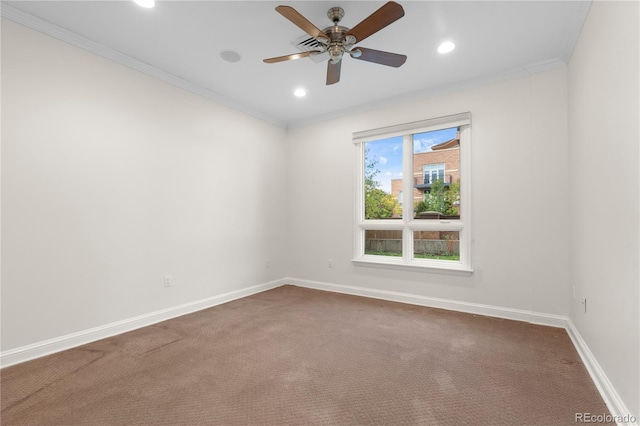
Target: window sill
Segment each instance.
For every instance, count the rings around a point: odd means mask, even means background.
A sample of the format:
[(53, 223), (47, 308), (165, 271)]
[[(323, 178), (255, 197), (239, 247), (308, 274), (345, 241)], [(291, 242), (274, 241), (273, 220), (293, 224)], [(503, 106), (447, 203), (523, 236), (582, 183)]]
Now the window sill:
[(356, 266), (412, 271), (417, 271), (450, 275), (463, 276), (471, 276), (473, 273), (473, 269), (458, 263), (452, 265), (448, 265), (431, 263), (429, 264), (417, 262), (407, 262), (400, 259), (390, 258), (392, 259), (381, 259), (375, 258), (363, 257), (361, 258), (352, 259), (352, 263)]

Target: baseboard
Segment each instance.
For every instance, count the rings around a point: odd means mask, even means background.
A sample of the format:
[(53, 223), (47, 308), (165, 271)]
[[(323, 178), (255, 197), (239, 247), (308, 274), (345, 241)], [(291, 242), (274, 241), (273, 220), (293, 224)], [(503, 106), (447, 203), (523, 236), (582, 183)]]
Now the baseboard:
[[(593, 381), (610, 411), (614, 419), (630, 419), (629, 411), (612, 384), (583, 339), (570, 318), (563, 316), (495, 306), (437, 298), (398, 292), (292, 278), (284, 278), (207, 298), (94, 328), (25, 346), (0, 353), (0, 364), (2, 368), (37, 358), (150, 325), (248, 296), (287, 284), (308, 288), (417, 305), (520, 321), (560, 328), (565, 328)], [(636, 418), (631, 421), (618, 421), (619, 425), (638, 425)]]
[(221, 304), (284, 285), (285, 280), (277, 280), (260, 284), (172, 307), (78, 332), (9, 350), (0, 353), (0, 366), (3, 368), (65, 350), (150, 325)]
[(570, 318), (567, 318), (567, 325), (566, 329), (573, 343), (593, 381), (610, 411), (614, 419), (618, 425), (638, 426), (638, 419), (631, 415), (629, 411), (612, 384), (583, 339), (579, 332)]
[[(638, 426), (638, 419), (632, 416), (609, 379), (596, 360), (570, 318), (559, 315), (541, 313), (523, 310), (430, 297), (389, 291), (292, 278), (288, 278), (282, 281), (290, 284), (302, 287), (341, 293), (417, 305), (514, 320), (566, 329), (566, 330), (594, 383), (612, 415), (612, 419), (619, 425)], [(600, 413), (590, 413), (596, 416)]]
[(288, 278), (282, 281), (297, 286), (354, 295), (435, 308), (444, 309), (487, 316), (520, 321), (559, 328), (566, 328), (566, 317), (558, 315), (541, 313), (517, 309), (437, 298), (391, 291), (336, 284), (292, 278)]

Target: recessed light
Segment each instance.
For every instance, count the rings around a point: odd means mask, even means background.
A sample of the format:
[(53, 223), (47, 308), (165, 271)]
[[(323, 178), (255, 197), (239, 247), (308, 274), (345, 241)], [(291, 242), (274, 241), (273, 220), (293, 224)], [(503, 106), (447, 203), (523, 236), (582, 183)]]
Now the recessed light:
[(449, 41), (445, 41), (439, 45), (438, 49), (437, 49), (439, 53), (444, 54), (448, 53), (454, 50), (455, 49), (455, 45), (454, 43)]
[(307, 93), (305, 89), (301, 88), (298, 88), (293, 92), (294, 96), (298, 97), (302, 97), (306, 96)]
[(135, 3), (144, 8), (153, 8), (155, 5), (155, 0), (133, 0)]
[(241, 60), (241, 57), (239, 53), (235, 51), (229, 50), (222, 50), (220, 53), (221, 58), (226, 61), (229, 62), (237, 62)]

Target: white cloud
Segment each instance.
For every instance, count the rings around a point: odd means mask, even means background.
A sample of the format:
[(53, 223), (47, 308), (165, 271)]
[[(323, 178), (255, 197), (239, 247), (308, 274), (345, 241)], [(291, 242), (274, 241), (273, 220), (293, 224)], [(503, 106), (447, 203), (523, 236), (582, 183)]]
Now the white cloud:
[(391, 172), (387, 171), (385, 174), (385, 176), (390, 176), (393, 174)]
[(389, 161), (388, 160), (386, 157), (380, 156), (379, 159), (380, 163), (384, 165), (385, 164)]
[(430, 138), (426, 138), (422, 139), (415, 139), (414, 142), (414, 151), (415, 153), (424, 152), (430, 151), (432, 146), (438, 144), (438, 141), (434, 139)]

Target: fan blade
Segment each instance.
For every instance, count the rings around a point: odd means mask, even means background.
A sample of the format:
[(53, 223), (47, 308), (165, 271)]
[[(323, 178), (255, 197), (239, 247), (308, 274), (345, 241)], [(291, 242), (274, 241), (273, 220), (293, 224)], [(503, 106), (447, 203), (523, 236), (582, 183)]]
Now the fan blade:
[(351, 35), (355, 37), (358, 43), (404, 16), (404, 11), (401, 5), (392, 1), (388, 2), (345, 34), (347, 35)]
[(357, 47), (357, 49), (354, 49), (354, 54), (357, 50), (361, 52), (360, 56), (356, 56), (352, 53), (352, 58), (366, 61), (389, 66), (394, 67), (401, 67), (405, 62), (408, 56), (399, 54), (388, 52), (365, 48), (361, 47)]
[(341, 66), (342, 60), (334, 64), (331, 60), (328, 61), (327, 74), (326, 85), (331, 85), (336, 83), (340, 81)]
[(294, 24), (311, 36), (316, 39), (322, 38), (329, 41), (329, 38), (319, 29), (302, 15), (293, 8), (289, 6), (280, 5), (276, 7), (276, 11), (289, 20)]
[(281, 56), (272, 58), (264, 59), (263, 62), (268, 63), (274, 63), (303, 58), (316, 54), (321, 52), (313, 51), (305, 51), (307, 52), (302, 52), (289, 55)]

